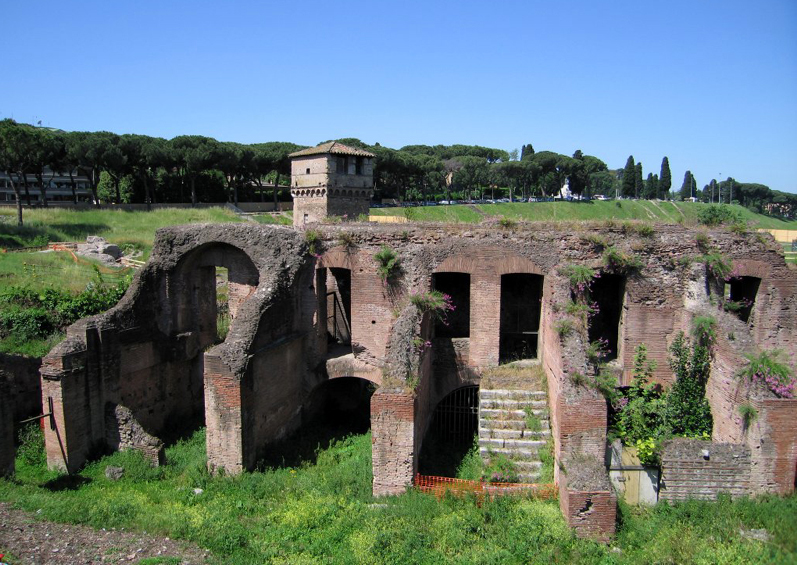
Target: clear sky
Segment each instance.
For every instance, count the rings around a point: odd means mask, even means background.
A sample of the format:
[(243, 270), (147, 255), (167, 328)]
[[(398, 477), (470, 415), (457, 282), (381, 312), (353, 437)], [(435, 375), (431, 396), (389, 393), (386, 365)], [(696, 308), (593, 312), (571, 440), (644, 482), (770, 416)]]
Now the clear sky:
[(144, 134), (169, 138), (182, 134), (200, 134), (237, 142), (289, 141), (310, 145), (332, 138), (353, 137), (395, 148), (408, 144), (475, 144), (511, 150), (531, 142), (535, 149), (571, 154), (577, 149), (603, 159), (611, 169), (623, 167), (629, 154), (643, 163), (644, 175), (658, 173), (663, 155), (669, 157), (675, 190), (689, 168), (701, 186), (719, 175), (797, 193), (797, 0), (543, 1), (293, 1), (125, 1), (6, 0), (0, 4), (2, 69), (0, 117), (65, 129)]

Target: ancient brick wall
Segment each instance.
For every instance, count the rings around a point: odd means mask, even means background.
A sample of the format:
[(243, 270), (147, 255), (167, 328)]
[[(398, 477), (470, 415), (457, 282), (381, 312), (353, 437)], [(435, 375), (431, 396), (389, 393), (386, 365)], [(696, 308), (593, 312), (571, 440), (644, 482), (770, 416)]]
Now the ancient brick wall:
[(380, 389), (373, 394), (371, 401), (371, 420), (373, 480), (373, 495), (378, 496), (403, 493), (411, 483), (417, 468), (415, 441), (415, 397), (411, 392), (387, 391)]
[(42, 359), (4, 354), (0, 354), (0, 379), (5, 378), (7, 382), (7, 390), (3, 398), (4, 409), (12, 411), (12, 420), (15, 422), (38, 415), (43, 413), (41, 402), (41, 388), (39, 372)]
[(244, 449), (243, 419), (241, 379), (228, 368), (220, 356), (206, 353), (204, 357), (204, 387), (207, 455), (209, 469), (214, 472), (223, 468), (227, 474), (238, 474), (248, 466)]
[[(15, 453), (14, 428), (14, 412), (12, 407), (3, 403), (0, 407), (0, 477), (13, 474), (15, 469), (14, 462)], [(10, 389), (7, 377), (4, 375), (0, 375), (0, 398), (10, 398)]]
[(579, 537), (594, 539), (607, 542), (614, 536), (616, 523), (617, 499), (608, 479), (605, 469), (599, 460), (588, 456), (579, 455), (574, 457), (565, 457), (562, 462), (567, 471), (559, 474), (559, 497), (560, 509), (565, 519)]
[(715, 443), (707, 441), (684, 439), (676, 439), (665, 442), (662, 450), (661, 481), (659, 493), (660, 500), (674, 501), (692, 498), (699, 499), (716, 499), (719, 493), (726, 493), (732, 496), (744, 496), (750, 493), (751, 469), (751, 451), (747, 446), (739, 444)]

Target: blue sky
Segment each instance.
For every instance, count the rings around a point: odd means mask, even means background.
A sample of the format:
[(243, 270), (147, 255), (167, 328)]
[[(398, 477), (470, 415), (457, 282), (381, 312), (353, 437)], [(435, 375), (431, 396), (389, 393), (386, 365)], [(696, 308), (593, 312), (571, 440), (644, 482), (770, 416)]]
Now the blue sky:
[(83, 2), (6, 0), (0, 7), (3, 88), (0, 92), (0, 117), (72, 130), (132, 132), (168, 138), (188, 133), (247, 143), (277, 140), (311, 145), (331, 138), (352, 137), (397, 148), (407, 144), (477, 144), (510, 150), (531, 142), (535, 149), (571, 154), (577, 149), (601, 158), (612, 168), (623, 167), (629, 154), (643, 163), (644, 173), (658, 173), (663, 155), (670, 159), (674, 188), (680, 187), (685, 169), (691, 169), (700, 186), (719, 176), (764, 183), (774, 189), (797, 193), (797, 4), (794, 0), (629, 2), (623, 1), (415, 1), (391, 2), (119, 1)]

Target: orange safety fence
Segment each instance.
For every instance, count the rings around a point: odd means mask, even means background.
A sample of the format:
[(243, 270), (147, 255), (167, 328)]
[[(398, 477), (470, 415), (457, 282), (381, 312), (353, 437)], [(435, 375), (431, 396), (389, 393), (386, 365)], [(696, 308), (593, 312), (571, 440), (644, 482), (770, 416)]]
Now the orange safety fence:
[(473, 492), (480, 500), (487, 496), (491, 499), (497, 496), (516, 495), (544, 499), (551, 499), (557, 497), (557, 491), (553, 483), (494, 483), (435, 476), (416, 474), (413, 486), (422, 492), (433, 494), (439, 499), (449, 493), (455, 496), (462, 496)]

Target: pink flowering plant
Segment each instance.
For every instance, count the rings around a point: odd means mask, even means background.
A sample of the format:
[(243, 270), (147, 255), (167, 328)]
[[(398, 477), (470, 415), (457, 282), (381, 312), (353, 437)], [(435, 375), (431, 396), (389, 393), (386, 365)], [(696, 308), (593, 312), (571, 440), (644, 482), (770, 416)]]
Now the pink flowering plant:
[(749, 363), (738, 375), (751, 383), (763, 385), (778, 397), (783, 398), (794, 398), (795, 380), (788, 365), (780, 361), (782, 352), (778, 350), (763, 351), (758, 355), (746, 355)]
[(441, 321), (444, 325), (448, 325), (448, 315), (456, 309), (451, 296), (436, 290), (418, 293), (410, 295), (410, 302), (419, 310), (424, 313), (429, 312), (434, 319)]

